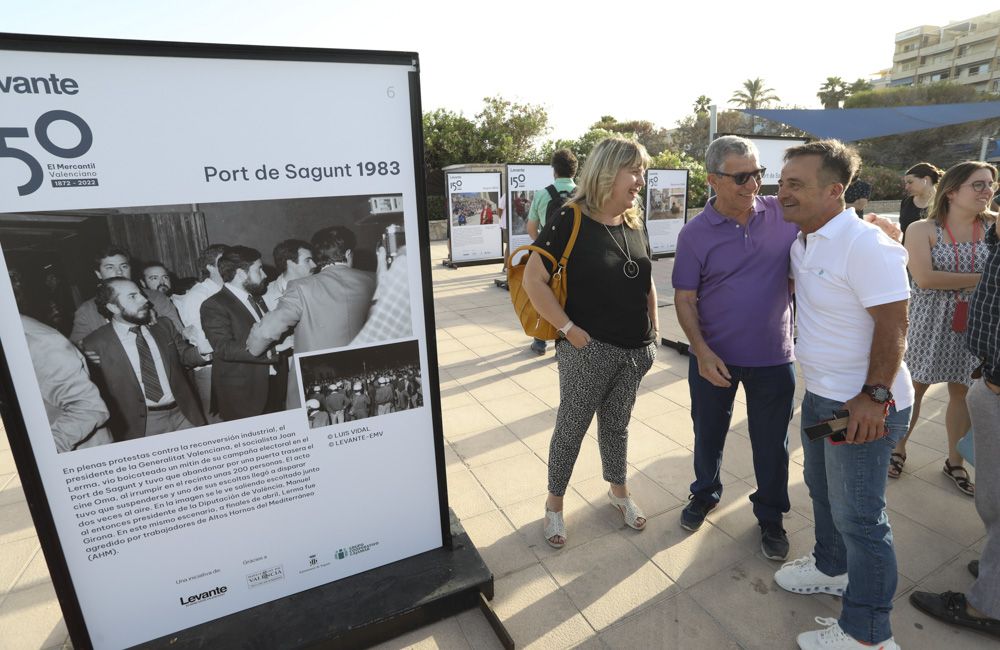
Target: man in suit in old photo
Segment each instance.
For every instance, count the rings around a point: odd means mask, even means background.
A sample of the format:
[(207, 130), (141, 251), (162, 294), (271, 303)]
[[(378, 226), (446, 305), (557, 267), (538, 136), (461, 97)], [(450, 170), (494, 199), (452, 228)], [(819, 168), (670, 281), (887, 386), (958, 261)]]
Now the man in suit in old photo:
[(188, 343), (168, 318), (154, 320), (150, 302), (135, 283), (124, 278), (108, 278), (100, 284), (94, 301), (102, 316), (109, 321), (84, 338), (82, 345), (85, 354), (94, 361), (105, 392), (105, 401), (110, 411), (108, 425), (116, 442), (175, 431), (205, 424), (202, 408), (184, 369), (201, 365), (205, 360), (195, 347)]
[(258, 354), (280, 339), (288, 329), (294, 329), (295, 351), (301, 353), (345, 346), (349, 344), (361, 330), (367, 320), (375, 289), (375, 277), (373, 273), (353, 268), (356, 237), (347, 227), (335, 226), (322, 229), (312, 237), (312, 246), (320, 272), (307, 277), (291, 281), (276, 307), (254, 327), (246, 344), (251, 354)]
[(225, 286), (201, 304), (201, 324), (206, 337), (214, 352), (212, 375), (212, 389), (219, 415), (227, 421), (284, 410), (287, 378), (287, 363), (279, 363), (279, 357), (270, 343), (253, 352), (247, 350), (246, 342), (252, 327), (269, 313), (263, 298), (267, 285), (260, 252), (246, 246), (234, 246), (227, 249), (218, 259), (217, 266)]

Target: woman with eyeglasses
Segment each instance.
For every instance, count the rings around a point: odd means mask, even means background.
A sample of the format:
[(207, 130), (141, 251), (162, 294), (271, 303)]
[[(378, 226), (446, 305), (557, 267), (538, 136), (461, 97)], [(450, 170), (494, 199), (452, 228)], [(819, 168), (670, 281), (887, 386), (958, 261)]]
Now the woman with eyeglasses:
[(889, 478), (899, 478), (906, 459), (906, 442), (918, 421), (922, 398), (931, 384), (947, 382), (949, 395), (945, 419), (949, 452), (943, 470), (961, 492), (973, 496), (976, 489), (955, 445), (969, 429), (971, 424), (965, 397), (978, 361), (965, 346), (965, 333), (968, 317), (968, 300), (979, 279), (988, 255), (984, 239), (987, 230), (997, 216), (987, 209), (996, 187), (997, 169), (989, 163), (970, 161), (954, 165), (941, 178), (926, 218), (910, 225), (905, 243), (909, 256), (908, 268), (913, 280), (909, 309), (909, 326), (905, 361), (911, 372), (915, 390), (915, 397), (909, 430), (891, 455)]
[(904, 243), (906, 230), (912, 223), (926, 218), (928, 210), (934, 199), (936, 185), (944, 171), (927, 162), (920, 162), (908, 169), (903, 179), (906, 195), (901, 201), (899, 211), (899, 226), (904, 234)]
[(643, 145), (619, 136), (601, 140), (588, 157), (569, 201), (541, 231), (535, 243), (559, 260), (572, 234), (575, 207), (581, 211), (581, 224), (565, 270), (568, 285), (566, 307), (561, 306), (547, 283), (555, 270), (550, 261), (536, 254), (529, 256), (522, 285), (536, 310), (545, 320), (559, 328), (561, 335), (555, 346), (559, 376), (560, 400), (548, 458), (548, 486), (543, 533), (548, 545), (561, 549), (567, 541), (562, 502), (582, 443), (596, 413), (597, 437), (604, 477), (609, 484), (608, 499), (629, 527), (642, 531), (647, 519), (626, 488), (628, 427), (639, 384), (655, 359), (658, 324), (656, 291), (651, 276), (651, 255), (639, 195), (650, 159)]

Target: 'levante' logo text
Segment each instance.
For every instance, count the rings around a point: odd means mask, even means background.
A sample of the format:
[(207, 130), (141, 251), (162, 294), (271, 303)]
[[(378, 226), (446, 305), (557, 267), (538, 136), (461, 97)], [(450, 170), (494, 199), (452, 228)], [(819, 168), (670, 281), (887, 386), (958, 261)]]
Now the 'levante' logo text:
[(46, 77), (4, 76), (0, 76), (0, 92), (7, 94), (12, 92), (18, 94), (39, 94), (74, 95), (79, 92), (79, 86), (76, 80), (69, 78), (59, 78), (53, 73)]
[(228, 590), (228, 586), (220, 586), (213, 589), (186, 597), (180, 597), (180, 603), (185, 606), (197, 603), (206, 600), (218, 597), (224, 595)]

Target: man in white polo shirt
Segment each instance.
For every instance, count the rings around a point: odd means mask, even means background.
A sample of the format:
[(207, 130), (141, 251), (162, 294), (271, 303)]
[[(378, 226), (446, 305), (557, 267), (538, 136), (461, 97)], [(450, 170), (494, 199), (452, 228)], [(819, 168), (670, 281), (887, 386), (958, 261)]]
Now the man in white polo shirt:
[(885, 477), (892, 448), (907, 429), (914, 394), (909, 374), (902, 359), (906, 341), (908, 289), (905, 249), (845, 208), (843, 195), (861, 163), (856, 151), (832, 139), (792, 147), (785, 152), (778, 196), (786, 220), (797, 224), (801, 231), (791, 248), (791, 266), (795, 285), (798, 333), (796, 352), (806, 382), (801, 419), (803, 429), (832, 418), (839, 409), (850, 411), (844, 443), (834, 443), (828, 438), (810, 441), (803, 432), (804, 476), (813, 504), (816, 541), (812, 554), (784, 565), (774, 576), (777, 584), (796, 593), (843, 593), (843, 607), (839, 619), (817, 617), (824, 629), (802, 633), (797, 640), (802, 649), (895, 648), (889, 618), (898, 576), (891, 530), (885, 510)]

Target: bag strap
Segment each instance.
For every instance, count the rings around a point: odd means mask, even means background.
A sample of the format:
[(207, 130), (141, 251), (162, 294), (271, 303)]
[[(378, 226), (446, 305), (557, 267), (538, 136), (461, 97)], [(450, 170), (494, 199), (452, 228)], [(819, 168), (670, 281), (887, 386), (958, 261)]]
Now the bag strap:
[(566, 206), (572, 208), (574, 222), (572, 231), (569, 239), (561, 257), (558, 271), (566, 267), (570, 254), (574, 246), (581, 226), (582, 218), (582, 214), (578, 204), (571, 203)]
[[(511, 260), (520, 253), (525, 252), (535, 252), (547, 258), (554, 267), (558, 264), (554, 256), (548, 251), (540, 247), (531, 244), (527, 244), (519, 247), (510, 252), (507, 257), (507, 266), (509, 270), (511, 267)], [(525, 256), (518, 264), (525, 264), (527, 259)]]
[(553, 200), (558, 200), (561, 198), (558, 190), (553, 183), (545, 187), (552, 201)]
[[(511, 260), (517, 255), (522, 252), (535, 252), (543, 256), (549, 260), (553, 267), (553, 276), (559, 275), (566, 266), (570, 254), (573, 248), (579, 232), (582, 221), (582, 214), (579, 207), (575, 204), (566, 204), (574, 210), (574, 222), (572, 232), (558, 264), (554, 256), (548, 251), (540, 247), (529, 244), (523, 245), (508, 254), (507, 259), (507, 269), (511, 268)], [(527, 261), (525, 257), (519, 264), (523, 264)]]

